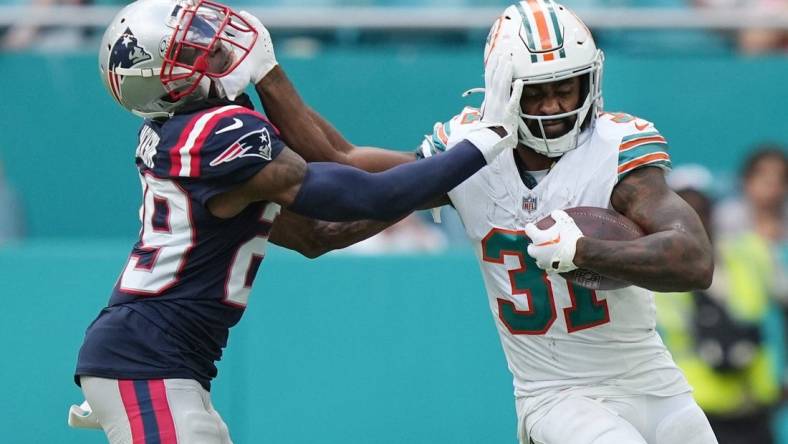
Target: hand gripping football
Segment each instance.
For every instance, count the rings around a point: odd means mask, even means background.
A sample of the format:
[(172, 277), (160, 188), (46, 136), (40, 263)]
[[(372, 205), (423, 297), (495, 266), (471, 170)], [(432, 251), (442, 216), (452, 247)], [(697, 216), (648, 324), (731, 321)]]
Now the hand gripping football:
[[(565, 210), (585, 236), (597, 239), (623, 241), (633, 240), (643, 236), (644, 232), (637, 224), (619, 213), (605, 208), (589, 207), (574, 207)], [(583, 287), (595, 290), (612, 290), (627, 287), (630, 283), (606, 277), (588, 269), (577, 269), (560, 275), (565, 279)], [(552, 217), (548, 216), (535, 223), (538, 228), (545, 229), (551, 227), (555, 222)]]

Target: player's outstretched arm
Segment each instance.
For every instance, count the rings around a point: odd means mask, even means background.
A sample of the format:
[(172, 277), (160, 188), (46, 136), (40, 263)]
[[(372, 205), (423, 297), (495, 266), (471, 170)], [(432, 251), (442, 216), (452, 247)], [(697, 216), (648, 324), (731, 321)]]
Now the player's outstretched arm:
[[(266, 27), (252, 14), (246, 11), (240, 11), (241, 16), (256, 29), (258, 36), (254, 46), (244, 60), (236, 69), (243, 75), (248, 73), (250, 82), (254, 85), (270, 119), (281, 131), (280, 137), (295, 151), (307, 161), (327, 161), (348, 164), (347, 154), (356, 148), (349, 143), (335, 130), (322, 119), (318, 122), (312, 119), (313, 112), (307, 107), (277, 62), (272, 40)], [(233, 97), (242, 91), (227, 91), (229, 97)]]
[(591, 269), (609, 277), (631, 282), (636, 285), (656, 291), (684, 291), (710, 287), (713, 270), (713, 256), (710, 241), (698, 216), (690, 206), (667, 186), (662, 169), (654, 167), (644, 167), (629, 174), (614, 189), (611, 201), (615, 209), (640, 225), (648, 235), (633, 241), (605, 241), (584, 237), (578, 239), (574, 261), (576, 267)]
[(305, 104), (281, 67), (277, 65), (259, 82), (254, 86), (266, 111), (267, 115), (280, 131), (282, 139), (297, 153), (307, 161), (334, 162), (353, 166), (371, 172), (379, 172), (401, 164), (415, 160), (413, 153), (395, 151), (376, 148), (358, 148), (349, 142), (328, 122), (316, 112)]
[(400, 220), (386, 221), (365, 220), (350, 222), (330, 222), (308, 218), (284, 209), (276, 219), (269, 240), (275, 244), (298, 252), (309, 258), (316, 258), (330, 251), (344, 248), (366, 239), (380, 232)]
[(242, 10), (241, 15), (257, 30), (259, 37), (253, 49), (240, 68), (249, 71), (251, 81), (254, 85), (269, 117), (280, 130), (282, 138), (291, 148), (308, 161), (328, 161), (351, 165), (372, 172), (382, 171), (405, 162), (416, 160), (412, 154), (373, 148), (365, 149), (358, 149), (347, 141), (334, 127), (305, 104), (277, 62), (270, 34), (263, 24), (254, 15)]
[[(351, 144), (325, 119), (305, 104), (282, 69), (277, 64), (255, 87), (266, 110), (267, 115), (280, 131), (281, 137), (291, 148), (308, 162), (332, 162), (352, 166), (370, 172), (381, 172), (402, 164), (417, 160), (414, 152), (402, 152), (370, 147), (358, 148)], [(449, 203), (448, 195), (443, 195), (427, 203), (418, 209), (438, 207)]]
[(370, 173), (351, 167), (333, 163), (307, 163), (297, 154), (285, 147), (277, 157), (244, 184), (233, 190), (213, 197), (208, 203), (209, 210), (218, 217), (234, 217), (250, 203), (260, 201), (274, 201), (301, 215), (316, 219), (338, 222), (367, 219), (386, 221), (394, 220), (424, 204), (431, 199), (446, 193), (484, 166), (502, 151), (516, 143), (513, 135), (501, 129), (504, 135), (485, 127), (480, 127), (453, 149), (443, 155), (421, 161), (404, 164), (380, 173)]

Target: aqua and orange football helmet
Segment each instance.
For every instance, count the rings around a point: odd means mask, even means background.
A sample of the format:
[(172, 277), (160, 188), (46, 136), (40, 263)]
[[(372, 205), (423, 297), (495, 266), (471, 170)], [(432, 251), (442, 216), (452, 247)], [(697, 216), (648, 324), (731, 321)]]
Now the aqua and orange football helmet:
[[(528, 115), (521, 111), (518, 131), (519, 142), (548, 157), (556, 157), (575, 148), (588, 137), (593, 129), (597, 113), (602, 107), (602, 72), (604, 57), (602, 51), (598, 49), (588, 28), (570, 9), (551, 0), (525, 0), (509, 6), (494, 23), (488, 36), (484, 54), (485, 67), (492, 50), (507, 50), (513, 54), (514, 80), (521, 79), (525, 85), (559, 81), (581, 75), (583, 96), (579, 108), (566, 113), (548, 116)], [(542, 121), (576, 116), (574, 127), (560, 137), (546, 138)], [(541, 134), (534, 134), (527, 125), (526, 120), (535, 121), (541, 129)]]

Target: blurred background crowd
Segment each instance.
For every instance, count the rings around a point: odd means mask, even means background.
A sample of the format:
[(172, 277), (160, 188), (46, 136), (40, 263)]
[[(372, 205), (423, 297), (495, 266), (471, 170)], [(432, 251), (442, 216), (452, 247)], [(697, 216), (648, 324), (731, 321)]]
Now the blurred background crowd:
[(772, 425), (788, 391), (788, 375), (785, 371), (786, 336), (784, 324), (788, 310), (788, 208), (785, 204), (788, 181), (788, 160), (785, 146), (764, 144), (752, 148), (742, 164), (735, 192), (720, 194), (714, 189), (714, 177), (710, 171), (699, 165), (677, 166), (668, 177), (669, 185), (697, 211), (712, 239), (716, 254), (714, 280), (709, 290), (685, 293), (657, 295), (658, 328), (666, 344), (695, 389), (694, 395), (709, 417), (721, 443), (777, 442)]
[[(788, 335), (788, 115), (783, 107), (788, 97), (788, 0), (565, 0), (589, 23), (600, 47), (608, 53), (606, 96), (609, 103), (637, 108), (625, 110), (653, 120), (671, 143), (674, 169), (668, 176), (669, 185), (697, 210), (717, 249), (714, 283), (707, 291), (657, 295), (659, 331), (693, 386), (697, 400), (709, 416), (722, 443), (788, 443), (788, 374), (786, 370)], [(123, 2), (115, 0), (0, 0), (0, 78), (4, 82), (0, 150), (0, 247), (54, 238), (126, 238), (134, 233), (133, 209), (138, 200), (130, 153), (135, 122), (120, 113), (100, 89), (94, 63), (95, 48), (106, 21)], [(229, 4), (255, 11), (270, 28), (283, 63), (306, 96), (355, 140), (407, 149), (417, 146), (419, 139), (382, 130), (397, 118), (420, 104), (397, 104), (390, 91), (419, 89), (425, 103), (436, 82), (422, 87), (423, 79), (475, 68), (491, 17), (507, 5), (506, 0), (238, 0)], [(430, 212), (417, 213), (375, 237), (339, 253), (356, 255), (417, 254), (440, 255), (453, 249), (469, 249), (459, 221), (451, 208), (444, 208), (441, 224), (433, 224)], [(409, 125), (425, 133), (434, 121), (448, 119), (459, 102), (456, 93), (432, 110), (429, 118)], [(395, 84), (370, 65), (392, 58), (413, 76)], [(353, 121), (379, 104), (383, 109), (379, 128), (357, 129)], [(330, 82), (346, 86), (355, 82), (368, 83), (345, 99), (330, 96)], [(407, 23), (414, 17), (441, 18), (449, 14), (453, 24)], [(107, 208), (108, 218), (88, 212), (88, 229), (80, 213), (86, 208)], [(633, 84), (633, 77), (658, 86), (651, 92)], [(84, 190), (82, 197), (58, 198), (57, 193)], [(88, 113), (79, 106), (81, 101), (102, 104)], [(346, 113), (350, 104), (370, 103), (369, 108)], [(704, 119), (716, 123), (700, 137)], [(118, 126), (128, 129), (126, 138), (115, 138)], [(27, 101), (33, 111), (20, 111), (19, 104)], [(121, 173), (123, 186), (109, 180)], [(649, 69), (662, 69), (649, 78)]]
[[(602, 47), (622, 48), (629, 51), (646, 52), (657, 50), (690, 53), (722, 53), (734, 51), (750, 55), (787, 52), (788, 48), (788, 33), (783, 24), (788, 3), (784, 0), (567, 0), (566, 4), (574, 9), (592, 13), (592, 20), (584, 19), (593, 26), (598, 22), (606, 28), (596, 30), (596, 38)], [(509, 4), (504, 0), (238, 0), (230, 3), (241, 8), (273, 8), (290, 15), (289, 19), (268, 21), (275, 34), (297, 36), (300, 43), (308, 46), (331, 43), (380, 43), (384, 41), (416, 40), (421, 42), (456, 43), (475, 39), (478, 35), (463, 28), (463, 23), (479, 23), (472, 20), (462, 22), (453, 27), (455, 32), (445, 32), (446, 25), (437, 26), (430, 32), (411, 33), (391, 32), (393, 26), (368, 26), (360, 32), (354, 24), (365, 20), (355, 20), (352, 16), (384, 11), (431, 9), (452, 10), (454, 14), (467, 10), (470, 16), (476, 10), (495, 11)], [(62, 27), (63, 15), (59, 15), (57, 7), (91, 6), (112, 9), (125, 3), (118, 0), (0, 0), (0, 6), (8, 6), (0, 23), (0, 46), (7, 51), (68, 48), (86, 42), (95, 41), (105, 15), (84, 16), (81, 20), (69, 19), (70, 25)], [(323, 14), (325, 19), (316, 21), (308, 14), (299, 22), (299, 9), (316, 8), (322, 12), (334, 10), (349, 17), (339, 21), (350, 29), (331, 30), (333, 14)], [(663, 16), (675, 19), (673, 23), (656, 23), (661, 17), (645, 18), (638, 10), (645, 12), (662, 11), (672, 15)], [(12, 9), (16, 6), (31, 6), (39, 9), (39, 19), (32, 19), (28, 12)], [(605, 13), (616, 11), (621, 15), (617, 17), (609, 15), (597, 18), (593, 11)], [(748, 24), (750, 16), (773, 19)], [(391, 23), (395, 18), (390, 15), (388, 19), (382, 18), (379, 24)], [(304, 36), (315, 38), (311, 45), (305, 42)], [(486, 21), (486, 14), (481, 14), (482, 23)], [(321, 26), (309, 26), (311, 20)]]

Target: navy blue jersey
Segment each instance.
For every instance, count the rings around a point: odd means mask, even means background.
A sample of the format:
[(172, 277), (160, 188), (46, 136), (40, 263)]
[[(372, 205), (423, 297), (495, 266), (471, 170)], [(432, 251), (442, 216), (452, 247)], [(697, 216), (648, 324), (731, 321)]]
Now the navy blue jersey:
[(89, 327), (79, 355), (76, 374), (120, 379), (189, 378), (197, 380), (207, 389), (216, 373), (215, 361), (219, 360), (230, 328), (238, 322), (244, 310), (256, 272), (262, 260), (272, 223), (279, 211), (279, 205), (264, 202), (251, 205), (231, 219), (218, 219), (207, 210), (206, 203), (211, 197), (234, 188), (251, 178), (280, 153), (284, 146), (275, 128), (258, 112), (236, 105), (227, 105), (175, 116), (163, 122), (146, 121), (140, 129), (136, 160), (142, 186), (143, 202), (140, 211), (142, 225), (139, 241), (134, 245), (126, 265), (113, 290), (109, 304)]

